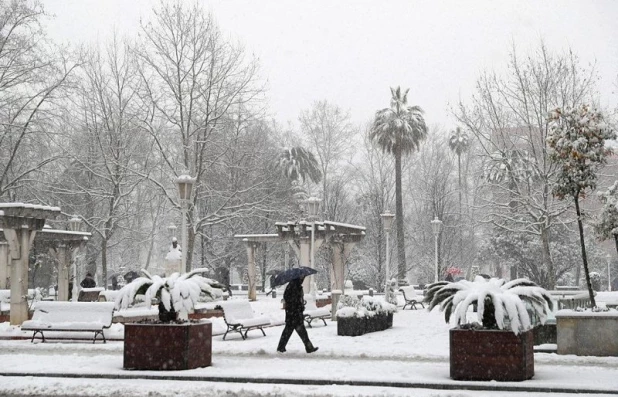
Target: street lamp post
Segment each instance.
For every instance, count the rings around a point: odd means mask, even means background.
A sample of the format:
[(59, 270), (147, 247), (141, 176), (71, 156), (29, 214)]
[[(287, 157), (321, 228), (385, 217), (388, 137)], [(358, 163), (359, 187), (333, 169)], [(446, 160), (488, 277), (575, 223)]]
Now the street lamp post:
[[(72, 297), (72, 301), (77, 303), (78, 299), (78, 276), (77, 278), (78, 255), (75, 256), (73, 263), (73, 276)], [(69, 220), (69, 227), (71, 231), (80, 231), (81, 219), (77, 215), (73, 215)]]
[(395, 215), (389, 212), (381, 214), (383, 221), (383, 226), (386, 237), (386, 250), (385, 273), (385, 297), (388, 292), (389, 284), (389, 269), (390, 257), (389, 236), (391, 227), (395, 217)]
[(439, 278), (438, 271), (438, 237), (443, 223), (436, 215), (433, 221), (431, 221), (434, 237), (435, 258), (434, 269), (434, 282), (438, 282)]
[(182, 251), (181, 256), (181, 266), (180, 273), (189, 271), (186, 259), (188, 254), (187, 233), (187, 220), (186, 222), (188, 205), (190, 200), (193, 186), (196, 180), (197, 179), (187, 175), (180, 175), (175, 181), (178, 187), (181, 205), (182, 219), (182, 228), (181, 233), (182, 237), (181, 248)]
[[(310, 258), (311, 268), (315, 268), (314, 254), (315, 234), (316, 221), (315, 220), (319, 210), (321, 199), (314, 197), (309, 197), (305, 202), (307, 206), (307, 211), (309, 219), (310, 217), (312, 227), (311, 230), (311, 235)], [(313, 283), (310, 283), (309, 290), (310, 288), (310, 292), (313, 292)]]

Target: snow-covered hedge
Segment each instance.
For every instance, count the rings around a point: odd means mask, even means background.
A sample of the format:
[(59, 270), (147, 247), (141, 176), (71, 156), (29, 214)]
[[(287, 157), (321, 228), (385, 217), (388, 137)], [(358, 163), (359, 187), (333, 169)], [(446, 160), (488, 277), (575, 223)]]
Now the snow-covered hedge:
[(338, 304), (337, 317), (371, 317), (377, 315), (385, 315), (393, 313), (397, 311), (397, 307), (390, 303), (386, 302), (379, 298), (366, 296), (361, 299), (359, 299), (354, 296), (342, 295), (339, 300)]

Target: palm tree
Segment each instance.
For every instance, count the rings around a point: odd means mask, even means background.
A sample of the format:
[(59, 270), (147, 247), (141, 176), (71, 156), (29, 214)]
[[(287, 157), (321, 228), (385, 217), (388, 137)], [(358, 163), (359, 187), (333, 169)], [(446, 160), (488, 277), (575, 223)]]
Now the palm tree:
[(322, 174), (319, 168), (318, 163), (313, 153), (301, 147), (283, 148), (277, 161), (276, 165), (282, 172), (285, 177), (293, 181), (304, 181), (309, 178), (312, 182), (317, 183), (321, 180)]
[(458, 176), (459, 210), (459, 243), (460, 247), (459, 251), (460, 263), (460, 267), (463, 263), (463, 246), (462, 229), (463, 231), (461, 216), (462, 218), (462, 197), (461, 174), (461, 155), (469, 148), (469, 139), (468, 134), (462, 131), (460, 127), (457, 127), (455, 131), (452, 132), (449, 141), (449, 146), (452, 151), (455, 152), (458, 158)]
[(402, 155), (411, 153), (419, 149), (420, 143), (427, 135), (427, 128), (423, 116), (423, 110), (418, 106), (409, 106), (407, 102), (408, 89), (403, 92), (398, 88), (391, 88), (391, 107), (376, 111), (374, 122), (369, 133), (372, 140), (376, 141), (383, 151), (395, 155), (396, 197), (396, 218), (398, 265), (398, 278), (400, 282), (405, 279), (406, 269), (402, 189), (401, 175), (402, 171)]

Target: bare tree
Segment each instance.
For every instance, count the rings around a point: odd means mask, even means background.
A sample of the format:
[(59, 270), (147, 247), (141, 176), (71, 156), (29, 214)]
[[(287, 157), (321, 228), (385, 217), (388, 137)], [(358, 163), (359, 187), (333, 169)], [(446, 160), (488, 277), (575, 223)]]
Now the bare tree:
[(537, 52), (521, 60), (513, 47), (507, 73), (503, 78), (494, 72), (484, 72), (477, 82), (476, 92), (468, 105), (461, 102), (455, 114), (462, 125), (475, 136), (485, 163), (486, 187), (481, 193), (487, 215), (486, 221), (511, 232), (532, 234), (541, 240), (542, 262), (539, 269), (540, 279), (534, 281), (547, 288), (553, 288), (557, 279), (550, 250), (552, 225), (567, 210), (565, 205), (552, 198), (551, 189), (555, 180), (556, 166), (549, 158), (545, 142), (548, 132), (547, 113), (555, 107), (572, 107), (589, 98), (594, 92), (593, 86), (595, 71), (581, 68), (575, 55), (571, 52), (553, 55), (542, 43)]
[(311, 109), (303, 111), (299, 118), (302, 133), (306, 141), (306, 146), (315, 150), (322, 175), (322, 194), (323, 203), (322, 208), (325, 219), (335, 219), (336, 213), (330, 212), (337, 207), (338, 203), (331, 200), (331, 193), (329, 186), (334, 187), (340, 185), (332, 180), (337, 176), (342, 175), (348, 151), (349, 151), (355, 130), (351, 124), (349, 113), (344, 111), (336, 105), (330, 103), (325, 100), (314, 102)]
[(53, 49), (46, 40), (40, 21), (45, 16), (41, 3), (22, 0), (1, 2), (0, 7), (0, 197), (6, 197), (10, 200), (15, 200), (17, 190), (32, 178), (32, 174), (58, 158), (56, 153), (43, 143), (47, 140), (46, 135), (54, 133), (50, 127), (56, 100), (61, 96), (60, 92), (77, 65), (63, 57), (64, 52)]
[[(186, 258), (190, 267), (196, 233), (205, 225), (220, 222), (241, 212), (251, 210), (261, 198), (252, 201), (247, 193), (257, 186), (243, 186), (237, 191), (231, 183), (224, 189), (216, 188), (213, 183), (220, 169), (222, 158), (236, 141), (237, 132), (245, 128), (259, 111), (255, 106), (262, 89), (256, 84), (257, 63), (252, 60), (247, 61), (243, 49), (226, 41), (211, 16), (197, 4), (190, 6), (180, 2), (172, 4), (162, 4), (154, 10), (153, 22), (143, 25), (140, 35), (141, 40), (134, 50), (140, 62), (140, 72), (143, 82), (142, 99), (150, 111), (143, 120), (161, 160), (166, 178), (152, 180), (176, 208), (180, 207), (173, 181), (174, 177), (187, 172), (197, 178), (187, 216), (189, 231)], [(210, 212), (197, 211), (197, 202), (210, 202)]]
[(100, 248), (96, 251), (100, 258), (102, 279), (107, 282), (108, 251), (116, 234), (128, 229), (138, 217), (142, 200), (137, 200), (138, 187), (144, 179), (141, 175), (148, 169), (152, 161), (149, 147), (144, 145), (146, 134), (140, 127), (140, 102), (137, 97), (140, 81), (136, 72), (136, 63), (126, 44), (121, 44), (114, 38), (103, 52), (93, 48), (87, 55), (88, 61), (80, 71), (81, 83), (76, 88), (74, 98), (65, 111), (65, 124), (69, 133), (65, 139), (66, 145), (59, 145), (64, 151), (64, 156), (70, 160), (60, 180), (55, 182), (51, 188), (56, 197), (81, 216), (88, 226)]

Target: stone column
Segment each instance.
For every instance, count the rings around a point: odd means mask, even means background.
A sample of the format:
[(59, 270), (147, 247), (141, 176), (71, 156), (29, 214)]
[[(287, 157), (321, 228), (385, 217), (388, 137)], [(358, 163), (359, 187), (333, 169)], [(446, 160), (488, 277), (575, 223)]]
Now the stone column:
[[(337, 305), (335, 301), (344, 290), (344, 286), (345, 264), (348, 257), (355, 244), (354, 242), (332, 242), (332, 255), (331, 280), (331, 302), (332, 300), (331, 318), (336, 322), (336, 318), (335, 314), (337, 309)], [(333, 296), (333, 291), (337, 292), (336, 296)]]
[(0, 289), (5, 289), (9, 288), (10, 267), (9, 264), (9, 247), (8, 243), (3, 241), (4, 242), (0, 242)]
[[(311, 237), (300, 238), (300, 250), (299, 265), (302, 266), (310, 267), (311, 247)], [(310, 291), (310, 276), (304, 280), (303, 285), (303, 289), (306, 293)]]
[(69, 292), (70, 266), (70, 257), (67, 253), (68, 249), (65, 244), (60, 244), (55, 250), (55, 257), (58, 263), (58, 282), (57, 301), (68, 301)]
[(250, 301), (256, 301), (256, 269), (255, 260), (257, 243), (251, 242), (245, 239), (244, 241), (246, 246), (247, 251), (248, 265), (248, 297)]
[(3, 229), (9, 243), (11, 259), (11, 292), (10, 321), (11, 325), (20, 325), (28, 319), (28, 304), (27, 300), (28, 288), (28, 263), (30, 246), (36, 232), (28, 228), (25, 224), (21, 229)]

